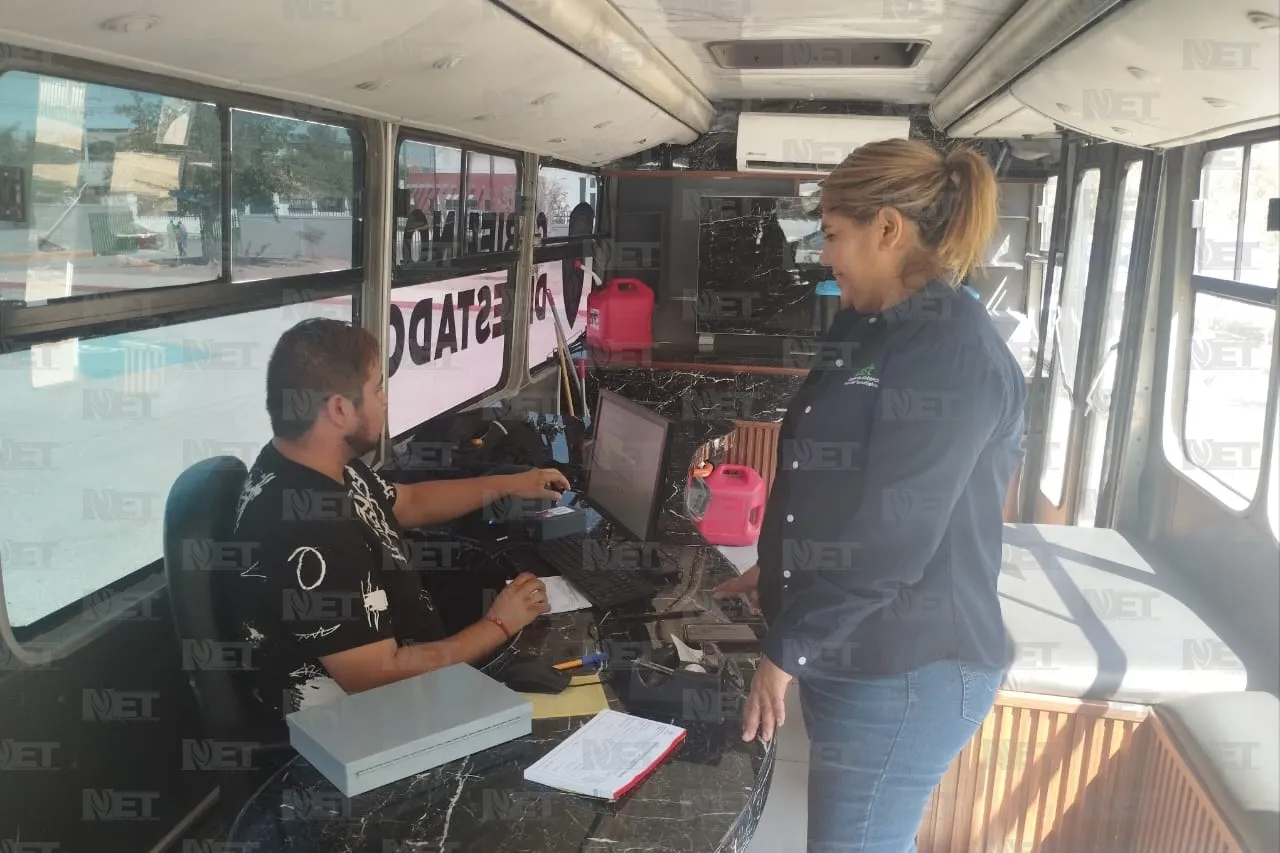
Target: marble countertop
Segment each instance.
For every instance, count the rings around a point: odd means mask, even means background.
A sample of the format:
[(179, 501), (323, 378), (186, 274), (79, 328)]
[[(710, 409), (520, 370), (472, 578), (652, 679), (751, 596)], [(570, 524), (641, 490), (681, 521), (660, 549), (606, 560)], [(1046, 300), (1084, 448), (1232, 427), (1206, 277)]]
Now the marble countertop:
[[(523, 780), (523, 770), (587, 721), (587, 717), (535, 720), (531, 735), (348, 799), (302, 758), (296, 758), (274, 775), (244, 808), (228, 841), (259, 845), (253, 849), (353, 853), (466, 853), (618, 853), (623, 850), (743, 853), (758, 823), (773, 771), (775, 748), (741, 740), (741, 708), (758, 655), (721, 655), (720, 715), (693, 708), (681, 716), (654, 717), (687, 728), (687, 741), (643, 782), (616, 803), (572, 795)], [(730, 420), (709, 418), (678, 421), (665, 478), (667, 496), (660, 524), (660, 549), (680, 566), (679, 578), (654, 598), (654, 611), (702, 608), (703, 613), (686, 621), (734, 621), (709, 594), (717, 583), (737, 574), (731, 563), (699, 535), (684, 506), (684, 485), (690, 459), (703, 443), (724, 436), (733, 428)], [(636, 649), (650, 649), (681, 629), (681, 621), (610, 621), (614, 615), (588, 610), (543, 617), (516, 637), (513, 652), (558, 662), (594, 650), (598, 641), (633, 644)], [(628, 711), (616, 688), (631, 675), (604, 673), (609, 706)], [(607, 535), (607, 525), (601, 522), (592, 535)]]

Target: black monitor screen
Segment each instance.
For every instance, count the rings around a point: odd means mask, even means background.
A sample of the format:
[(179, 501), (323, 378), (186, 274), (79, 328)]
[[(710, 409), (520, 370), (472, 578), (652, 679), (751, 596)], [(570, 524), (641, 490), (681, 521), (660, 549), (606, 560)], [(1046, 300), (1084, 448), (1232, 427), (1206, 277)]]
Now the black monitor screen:
[(657, 531), (653, 529), (659, 507), (659, 491), (670, 423), (665, 418), (615, 394), (600, 390), (588, 491), (590, 503), (612, 522), (621, 526), (636, 540), (648, 540)]

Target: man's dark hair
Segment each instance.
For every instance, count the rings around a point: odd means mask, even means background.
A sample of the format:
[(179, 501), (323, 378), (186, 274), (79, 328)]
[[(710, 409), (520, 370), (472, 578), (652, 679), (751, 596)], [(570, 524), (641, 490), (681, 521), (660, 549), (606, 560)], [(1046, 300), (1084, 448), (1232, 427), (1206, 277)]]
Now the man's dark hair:
[(288, 440), (298, 439), (311, 428), (329, 397), (339, 395), (347, 398), (358, 406), (362, 404), (363, 386), (378, 355), (378, 341), (366, 330), (334, 319), (314, 318), (299, 322), (283, 334), (273, 350), (267, 369), (267, 408), (275, 437)]

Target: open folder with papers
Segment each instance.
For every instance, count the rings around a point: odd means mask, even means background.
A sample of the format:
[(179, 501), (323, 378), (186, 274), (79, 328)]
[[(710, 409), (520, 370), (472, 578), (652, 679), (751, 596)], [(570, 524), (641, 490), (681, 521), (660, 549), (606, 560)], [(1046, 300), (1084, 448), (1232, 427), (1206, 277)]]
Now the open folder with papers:
[(686, 732), (683, 728), (611, 710), (602, 711), (523, 772), (526, 780), (573, 793), (615, 801), (636, 785), (673, 752), (685, 740)]

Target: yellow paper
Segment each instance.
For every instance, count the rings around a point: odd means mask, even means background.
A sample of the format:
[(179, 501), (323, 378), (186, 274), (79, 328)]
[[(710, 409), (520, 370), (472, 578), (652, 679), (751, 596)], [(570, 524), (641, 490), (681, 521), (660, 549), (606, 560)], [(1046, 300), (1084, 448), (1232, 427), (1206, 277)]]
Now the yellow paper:
[(600, 711), (608, 708), (608, 701), (597, 675), (584, 675), (571, 678), (570, 686), (558, 694), (523, 694), (533, 705), (533, 719), (541, 719), (580, 716), (592, 716)]

